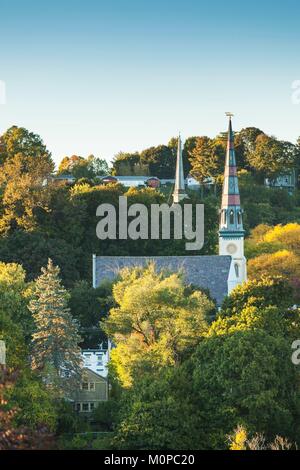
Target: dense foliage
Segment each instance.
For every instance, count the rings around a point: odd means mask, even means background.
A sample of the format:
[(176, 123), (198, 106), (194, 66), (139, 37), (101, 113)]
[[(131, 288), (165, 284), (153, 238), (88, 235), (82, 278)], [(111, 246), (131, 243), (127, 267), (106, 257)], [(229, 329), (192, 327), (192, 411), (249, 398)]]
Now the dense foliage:
[[(60, 446), (72, 448), (171, 449), (221, 449), (229, 446), (228, 435), (232, 434), (231, 447), (250, 446), (257, 433), (263, 434), (267, 442), (276, 442), (278, 434), (300, 445), (299, 422), (300, 405), (298, 368), (291, 363), (291, 343), (299, 338), (300, 234), (300, 194), (297, 187), (293, 193), (274, 187), (277, 175), (299, 169), (299, 145), (280, 141), (253, 127), (242, 129), (236, 137), (236, 152), (239, 171), (239, 183), (244, 214), (249, 281), (232, 292), (217, 315), (213, 304), (206, 293), (185, 284), (184, 273), (157, 272), (155, 266), (123, 271), (115, 283), (105, 283), (96, 289), (91, 288), (91, 255), (187, 255), (184, 240), (101, 240), (96, 237), (96, 209), (101, 202), (113, 204), (118, 212), (119, 196), (127, 195), (128, 203), (158, 204), (171, 202), (172, 186), (162, 186), (159, 190), (144, 187), (127, 189), (119, 184), (102, 184), (98, 177), (110, 172), (106, 162), (93, 156), (86, 158), (74, 155), (62, 159), (58, 173), (72, 175), (76, 182), (69, 185), (53, 177), (54, 164), (50, 153), (40, 136), (13, 125), (0, 139), (0, 338), (5, 340), (10, 371), (1, 375), (0, 448), (33, 448), (54, 446), (53, 434), (61, 435)], [(76, 433), (90, 430), (90, 426), (76, 415), (57, 390), (67, 389), (60, 381), (58, 370), (64, 363), (76, 373), (78, 344), (91, 349), (106, 344), (108, 334), (115, 344), (110, 368), (111, 400), (93, 412), (94, 428), (105, 434), (92, 443)], [(221, 134), (213, 138), (194, 136), (186, 139), (183, 151), (185, 174), (191, 173), (203, 184), (209, 176), (213, 185), (202, 184), (201, 190), (189, 192), (190, 204), (205, 203), (205, 243), (200, 255), (217, 253), (218, 233), (218, 213), (227, 138)], [(114, 158), (112, 172), (118, 175), (153, 175), (163, 178), (174, 178), (177, 146), (177, 138), (172, 138), (169, 143), (129, 154), (121, 152)], [(265, 178), (269, 179), (270, 187), (263, 185)], [(12, 438), (5, 438), (7, 430)], [(46, 268), (49, 257), (53, 260)]]

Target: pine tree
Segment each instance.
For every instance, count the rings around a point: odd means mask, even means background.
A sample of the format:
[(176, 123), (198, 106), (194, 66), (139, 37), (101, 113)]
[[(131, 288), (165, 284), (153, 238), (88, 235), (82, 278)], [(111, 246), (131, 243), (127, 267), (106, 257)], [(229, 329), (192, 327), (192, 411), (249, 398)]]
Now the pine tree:
[(68, 294), (62, 284), (59, 276), (60, 270), (58, 266), (54, 266), (49, 258), (47, 268), (42, 268), (42, 273), (35, 283), (35, 295), (29, 305), (29, 309), (32, 313), (35, 324), (35, 331), (32, 336), (32, 368), (40, 373), (46, 383), (57, 389), (58, 392), (67, 393), (71, 391), (80, 379), (81, 367), (80, 351), (78, 344), (81, 339), (78, 333), (78, 325), (76, 320), (72, 318), (69, 308), (67, 308)]

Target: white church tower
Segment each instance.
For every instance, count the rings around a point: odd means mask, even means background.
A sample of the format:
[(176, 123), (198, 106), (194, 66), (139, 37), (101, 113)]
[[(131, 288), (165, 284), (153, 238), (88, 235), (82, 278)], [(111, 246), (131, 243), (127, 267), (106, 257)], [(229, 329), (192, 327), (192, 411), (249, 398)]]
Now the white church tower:
[(234, 137), (232, 129), (231, 117), (232, 113), (226, 113), (229, 117), (229, 123), (226, 158), (222, 196), (222, 202), (220, 214), (219, 243), (219, 255), (231, 255), (232, 259), (234, 277), (231, 276), (229, 291), (237, 285), (247, 280), (246, 261), (244, 254), (244, 243), (243, 212), (240, 205), (240, 197), (238, 183), (237, 171), (234, 144)]
[(184, 171), (183, 167), (182, 148), (182, 144), (180, 134), (178, 138), (177, 158), (176, 163), (176, 167), (175, 184), (173, 196), (173, 203), (178, 203), (182, 200), (188, 197), (186, 193), (185, 188)]

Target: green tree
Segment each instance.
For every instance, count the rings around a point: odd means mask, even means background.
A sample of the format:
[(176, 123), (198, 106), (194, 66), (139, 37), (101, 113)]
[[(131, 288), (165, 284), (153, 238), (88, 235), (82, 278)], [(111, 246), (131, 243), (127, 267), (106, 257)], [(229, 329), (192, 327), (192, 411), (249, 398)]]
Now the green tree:
[(135, 175), (135, 167), (140, 165), (140, 157), (138, 153), (139, 152), (132, 153), (120, 152), (114, 157), (113, 162), (112, 171), (113, 175), (121, 176), (128, 175)]
[(299, 310), (288, 314), (273, 306), (264, 308), (246, 307), (241, 314), (216, 320), (196, 347), (192, 355), (175, 367), (171, 365), (162, 368), (155, 374), (146, 370), (143, 376), (134, 381), (133, 386), (123, 393), (115, 440), (111, 443), (114, 448), (129, 449), (137, 448), (144, 449), (223, 449), (227, 447), (227, 436), (240, 422), (252, 432), (263, 432), (269, 440), (280, 433), (293, 440), (299, 440), (299, 404), (298, 373), (291, 361), (291, 340), (299, 336)]
[(97, 158), (93, 155), (91, 155), (86, 158), (80, 156), (74, 155), (70, 157), (64, 157), (60, 163), (57, 174), (70, 174), (74, 176), (77, 180), (83, 178), (91, 179), (99, 176), (108, 174), (109, 170), (107, 162), (103, 159)]
[(140, 154), (140, 161), (142, 165), (148, 165), (150, 175), (155, 176), (159, 178), (174, 178), (175, 173), (176, 159), (176, 154), (174, 150), (168, 146), (164, 145), (160, 145), (156, 147), (151, 147), (142, 151)]
[(49, 256), (57, 264), (61, 266), (61, 274), (66, 287), (71, 287), (79, 278), (81, 272), (84, 277), (90, 276), (89, 268), (90, 262), (87, 252), (84, 257), (81, 249), (64, 240), (63, 238), (49, 237), (39, 232), (26, 232), (22, 230), (18, 230), (4, 237), (0, 237), (0, 257), (7, 263), (17, 263), (22, 265), (26, 271), (26, 279), (30, 281), (35, 279), (40, 273), (41, 267), (46, 264)]
[(6, 159), (2, 167), (0, 175), (0, 184), (3, 195), (2, 202), (2, 216), (0, 220), (0, 231), (5, 232), (20, 227), (30, 231), (37, 227), (37, 217), (40, 212), (48, 211), (49, 198), (50, 194), (49, 189), (51, 185), (47, 183), (47, 179), (54, 168), (54, 164), (49, 154), (39, 154), (31, 156), (24, 153), (17, 153), (10, 158)]
[(21, 265), (14, 263), (7, 263), (0, 262), (0, 300), (1, 310), (4, 316), (6, 315), (22, 329), (26, 341), (29, 338), (32, 332), (33, 322), (27, 307), (30, 295), (30, 286), (25, 281), (26, 274)]
[(4, 163), (7, 159), (11, 159), (17, 154), (21, 153), (25, 157), (30, 159), (33, 158), (39, 158), (41, 157), (50, 159), (50, 153), (47, 149), (40, 136), (22, 127), (12, 126), (0, 137), (0, 163)]
[(230, 316), (240, 314), (245, 307), (252, 306), (262, 308), (270, 306), (275, 306), (286, 309), (293, 305), (292, 293), (292, 289), (288, 282), (281, 276), (263, 276), (258, 279), (252, 279), (236, 287), (224, 301), (221, 310), (221, 316)]
[(98, 157), (93, 156), (95, 155), (90, 155), (88, 158), (89, 164), (92, 171), (94, 177), (100, 176), (104, 176), (109, 174), (109, 166), (106, 160)]
[(38, 429), (33, 430), (28, 427), (28, 421), (25, 426), (23, 425), (17, 425), (16, 416), (19, 410), (11, 400), (10, 396), (15, 386), (15, 384), (18, 378), (18, 373), (9, 369), (5, 369), (0, 365), (0, 450), (44, 449), (48, 449), (53, 447), (53, 436), (50, 435), (47, 429), (44, 425)]
[(115, 436), (111, 439), (108, 447), (113, 449), (158, 450), (174, 449), (178, 450), (191, 449), (203, 449), (207, 440), (206, 426), (201, 408), (192, 400), (193, 392), (192, 376), (187, 376), (182, 366), (174, 367), (169, 366), (161, 369), (155, 375), (146, 373), (135, 382), (133, 387), (123, 392), (120, 402), (120, 408), (118, 416), (118, 423), (115, 430)]
[(122, 269), (119, 282), (113, 286), (113, 295), (118, 307), (111, 309), (108, 319), (103, 322), (103, 328), (116, 346), (111, 352), (111, 361), (121, 382), (127, 387), (132, 385), (133, 379), (141, 375), (146, 370), (154, 370), (164, 365), (179, 363), (187, 352), (199, 342), (207, 326), (207, 318), (214, 309), (214, 304), (201, 292), (185, 286), (182, 275), (156, 271), (154, 263), (145, 268)]
[(297, 155), (297, 150), (295, 146), (289, 142), (279, 141), (276, 138), (268, 136), (264, 134), (259, 134), (255, 141), (255, 148), (247, 154), (247, 159), (250, 165), (257, 173), (259, 177), (263, 180), (263, 178), (269, 178), (273, 182), (279, 174), (286, 173), (287, 171), (295, 166)]
[(209, 137), (204, 136), (197, 138), (195, 146), (190, 154), (191, 171), (192, 175), (196, 178), (201, 182), (203, 182), (209, 177), (215, 180), (220, 181), (224, 170), (224, 163), (225, 155), (223, 146), (219, 143), (216, 143), (214, 139), (210, 139)]
[(80, 379), (80, 349), (77, 347), (80, 340), (77, 330), (78, 329), (77, 322), (73, 319), (67, 306), (68, 296), (66, 291), (61, 284), (59, 276), (60, 269), (54, 266), (51, 260), (49, 259), (47, 268), (42, 268), (42, 275), (36, 280), (34, 298), (30, 301), (29, 308), (33, 315), (35, 326), (35, 331), (32, 337), (32, 364), (33, 370), (37, 370), (47, 381), (51, 385), (59, 391), (69, 391)]
[(9, 397), (11, 406), (15, 407), (17, 410), (14, 420), (16, 426), (25, 426), (34, 431), (45, 428), (52, 432), (56, 431), (58, 416), (56, 406), (55, 397), (50, 391), (33, 372), (26, 368), (25, 368), (20, 375), (13, 388), (12, 389)]

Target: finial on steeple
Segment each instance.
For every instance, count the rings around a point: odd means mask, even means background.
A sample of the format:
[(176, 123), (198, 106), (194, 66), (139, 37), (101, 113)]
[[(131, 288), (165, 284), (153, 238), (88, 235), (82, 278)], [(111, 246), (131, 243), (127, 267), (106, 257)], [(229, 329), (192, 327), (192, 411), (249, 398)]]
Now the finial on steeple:
[(234, 114), (230, 112), (225, 112), (225, 115), (229, 117), (229, 121), (230, 120), (232, 119), (230, 118), (234, 116)]
[(179, 131), (178, 140), (177, 154), (176, 167), (175, 184), (173, 196), (173, 203), (177, 203), (184, 199), (188, 197), (185, 191), (185, 186), (184, 173), (183, 166), (182, 149), (181, 136)]

